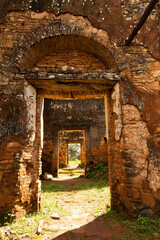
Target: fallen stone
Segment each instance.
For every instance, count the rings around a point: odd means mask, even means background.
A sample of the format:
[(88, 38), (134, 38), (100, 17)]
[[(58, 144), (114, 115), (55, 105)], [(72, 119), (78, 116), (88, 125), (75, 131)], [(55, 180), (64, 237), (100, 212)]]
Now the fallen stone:
[(150, 217), (154, 219), (158, 218), (158, 215), (154, 213), (151, 209), (147, 208), (144, 209), (143, 209), (139, 212), (142, 216), (146, 217)]
[(43, 178), (46, 180), (53, 180), (53, 176), (49, 173), (45, 172)]
[(61, 67), (63, 68), (62, 69), (63, 71), (67, 71), (68, 70), (68, 66), (66, 65)]
[(37, 235), (41, 234), (42, 231), (43, 221), (42, 219), (39, 223), (38, 228), (36, 232)]
[(51, 218), (55, 220), (59, 220), (60, 218), (58, 214), (55, 213), (51, 215)]

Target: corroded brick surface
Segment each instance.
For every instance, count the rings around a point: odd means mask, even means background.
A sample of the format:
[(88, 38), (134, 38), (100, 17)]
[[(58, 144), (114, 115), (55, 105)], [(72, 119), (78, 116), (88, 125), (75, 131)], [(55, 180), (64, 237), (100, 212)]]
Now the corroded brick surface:
[[(0, 9), (2, 9), (0, 14), (1, 22), (3, 22), (4, 18), (8, 12), (20, 10), (23, 11), (23, 15), (27, 9), (32, 10), (35, 14), (35, 16), (38, 12), (41, 19), (46, 13), (53, 13), (58, 16), (67, 12), (72, 14), (76, 16), (80, 16), (87, 17), (91, 23), (94, 27), (102, 29), (108, 33), (111, 40), (118, 45), (123, 45), (125, 40), (129, 35), (135, 25), (135, 22), (139, 20), (143, 13), (150, 0), (132, 0), (128, 1), (120, 0), (94, 0), (90, 1), (78, 0), (62, 1), (64, 0), (56, 1), (51, 0), (47, 1), (44, 0), (40, 1), (32, 1), (28, 0), (26, 1), (20, 0), (16, 2), (12, 0), (7, 0), (7, 4), (5, 0), (2, 0), (0, 4)], [(158, 18), (157, 7), (152, 13), (147, 22), (144, 26), (136, 39), (139, 44), (142, 42), (153, 52), (156, 57), (160, 57), (158, 49), (158, 35), (157, 30), (158, 22)], [(19, 19), (21, 19), (21, 24), (25, 23), (23, 17)], [(152, 31), (152, 38), (148, 37), (150, 35), (150, 31)]]
[[(114, 112), (121, 118), (119, 129), (120, 132), (119, 137), (119, 141), (115, 142), (112, 151), (114, 156), (111, 156), (112, 160), (110, 162), (110, 171), (112, 182), (111, 186), (113, 195), (119, 197), (112, 198), (112, 207), (117, 209), (117, 200), (119, 203), (118, 210), (129, 215), (135, 211), (142, 213), (144, 208), (149, 215), (151, 214), (157, 216), (159, 207), (159, 188), (160, 186), (158, 182), (159, 176), (159, 146), (158, 142), (159, 136), (159, 119), (159, 114), (154, 106), (159, 105), (159, 94), (148, 94), (141, 92), (126, 82), (122, 88), (122, 112), (118, 112), (117, 108), (114, 107), (117, 98), (113, 98), (114, 102), (113, 106)], [(116, 137), (116, 130), (113, 136), (111, 135), (112, 139)], [(117, 96), (118, 91), (115, 87)], [(112, 121), (116, 121), (113, 117)]]
[(90, 71), (104, 71), (106, 70), (106, 66), (96, 58), (92, 55), (85, 52), (66, 51), (66, 52), (53, 53), (50, 55), (39, 61), (36, 65), (34, 69), (38, 70), (42, 69), (43, 70), (66, 70), (83, 71), (81, 72)]

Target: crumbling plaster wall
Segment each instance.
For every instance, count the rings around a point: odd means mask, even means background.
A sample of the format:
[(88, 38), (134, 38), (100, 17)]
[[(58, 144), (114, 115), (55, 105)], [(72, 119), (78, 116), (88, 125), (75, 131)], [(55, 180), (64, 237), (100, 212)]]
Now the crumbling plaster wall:
[[(29, 114), (25, 96), (25, 80), (19, 81), (14, 80), (14, 73), (18, 74), (26, 54), (32, 46), (45, 38), (67, 33), (65, 29), (53, 23), (55, 19), (60, 19), (72, 27), (72, 33), (78, 35), (84, 35), (99, 42), (109, 50), (115, 61), (118, 71), (121, 72), (122, 80), (119, 85), (114, 88), (109, 99), (110, 107), (110, 131), (109, 135), (110, 157), (110, 178), (112, 207), (122, 212), (130, 213), (147, 211), (148, 214), (160, 214), (160, 188), (159, 184), (160, 160), (160, 143), (159, 139), (160, 131), (160, 105), (160, 87), (159, 83), (160, 75), (160, 61), (158, 23), (159, 11), (157, 6), (130, 47), (125, 47), (124, 42), (129, 35), (149, 0), (141, 1), (102, 0), (94, 1), (73, 0), (67, 1), (27, 1), (1, 0), (0, 5), (0, 76), (0, 171), (0, 215), (6, 211), (15, 208), (21, 215), (27, 211), (39, 209), (40, 189), (38, 178), (40, 170), (39, 160), (41, 147), (40, 142), (40, 115), (41, 103), (37, 104), (37, 112), (36, 117), (37, 127), (34, 141), (34, 131), (28, 128)], [(24, 191), (29, 192), (25, 196)]]
[(58, 135), (59, 131), (68, 130), (82, 130), (85, 132), (84, 136), (86, 152), (86, 160), (85, 164), (91, 161), (96, 162), (107, 161), (108, 150), (106, 142), (103, 140), (105, 136), (105, 116), (104, 99), (72, 100), (57, 100), (45, 99), (44, 110), (44, 140), (43, 159), (50, 163), (50, 167), (49, 172), (53, 173), (57, 173), (57, 169), (58, 165), (56, 164), (58, 160)]
[(160, 157), (159, 132), (159, 118), (160, 110), (159, 112), (160, 97), (159, 92), (150, 94), (139, 90), (129, 81), (124, 81), (124, 82), (115, 86), (112, 95), (114, 116), (111, 120), (116, 123), (115, 125), (115, 130), (111, 134), (111, 138), (115, 139), (113, 145), (113, 154), (110, 167), (112, 181), (111, 190), (114, 196), (115, 192), (117, 197), (112, 198), (112, 207), (117, 209), (117, 201), (119, 211), (127, 214), (131, 214), (139, 212), (143, 214), (147, 214), (151, 216), (158, 216), (160, 211), (159, 206), (159, 191), (160, 187), (159, 180)]

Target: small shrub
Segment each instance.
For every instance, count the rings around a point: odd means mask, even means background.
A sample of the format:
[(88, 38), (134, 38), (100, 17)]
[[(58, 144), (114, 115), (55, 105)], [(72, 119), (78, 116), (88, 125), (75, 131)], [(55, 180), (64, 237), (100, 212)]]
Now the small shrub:
[(0, 226), (4, 225), (4, 223), (7, 224), (5, 223), (10, 223), (15, 219), (15, 215), (13, 211), (11, 212), (12, 211), (8, 211), (1, 217), (0, 222)]
[(86, 169), (86, 176), (87, 178), (96, 179), (107, 179), (108, 181), (109, 176), (108, 165), (105, 163), (91, 163), (93, 164), (89, 164)]
[(139, 232), (142, 232), (151, 234), (156, 232), (160, 234), (160, 218), (156, 219), (153, 219), (149, 217), (145, 217), (141, 215), (138, 215), (138, 220), (136, 228)]

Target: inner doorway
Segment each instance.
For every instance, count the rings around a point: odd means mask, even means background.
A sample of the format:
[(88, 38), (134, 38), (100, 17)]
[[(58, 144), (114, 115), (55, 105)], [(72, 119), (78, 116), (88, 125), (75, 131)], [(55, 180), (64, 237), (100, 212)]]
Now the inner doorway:
[(78, 160), (85, 166), (86, 164), (86, 155), (85, 136), (85, 131), (83, 130), (65, 130), (63, 131), (59, 131), (58, 136), (58, 157), (59, 167), (61, 168), (68, 167), (71, 165), (76, 165), (72, 162), (74, 161), (74, 162)]
[(58, 160), (58, 166), (59, 174), (68, 174), (71, 176), (78, 176), (82, 174), (84, 175), (84, 168), (86, 164), (86, 150), (85, 135), (85, 131), (83, 130), (65, 130), (63, 131), (59, 131), (58, 136), (58, 157), (57, 162)]
[(81, 144), (79, 143), (68, 143), (68, 163), (69, 167), (74, 168), (75, 168), (81, 165)]
[(73, 143), (79, 143), (81, 146), (81, 164), (85, 167), (90, 161), (95, 162), (108, 162), (107, 147), (107, 143), (104, 139), (106, 135), (106, 128), (105, 105), (105, 101), (103, 97), (98, 99), (69, 100), (61, 100), (45, 99), (44, 106), (44, 133), (43, 160), (48, 165), (47, 172), (51, 173), (54, 177), (58, 176), (58, 168), (66, 168), (68, 165), (68, 144)]

